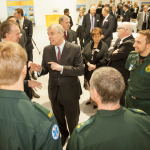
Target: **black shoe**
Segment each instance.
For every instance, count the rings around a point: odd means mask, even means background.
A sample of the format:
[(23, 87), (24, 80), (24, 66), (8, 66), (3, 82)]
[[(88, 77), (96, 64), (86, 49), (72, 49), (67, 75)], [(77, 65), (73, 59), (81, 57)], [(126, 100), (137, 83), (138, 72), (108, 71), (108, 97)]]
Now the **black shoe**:
[(91, 102), (88, 101), (84, 104), (88, 105), (92, 103)]
[(37, 76), (36, 78), (34, 71), (31, 75), (31, 77), (35, 80), (37, 80)]
[(63, 148), (64, 146), (67, 142), (68, 141), (68, 137), (63, 137), (62, 135), (61, 139), (62, 145)]
[(33, 89), (32, 90), (32, 96), (35, 98), (40, 98), (40, 96), (38, 94), (37, 95)]
[(95, 109), (99, 106), (94, 105), (93, 108), (94, 109)]

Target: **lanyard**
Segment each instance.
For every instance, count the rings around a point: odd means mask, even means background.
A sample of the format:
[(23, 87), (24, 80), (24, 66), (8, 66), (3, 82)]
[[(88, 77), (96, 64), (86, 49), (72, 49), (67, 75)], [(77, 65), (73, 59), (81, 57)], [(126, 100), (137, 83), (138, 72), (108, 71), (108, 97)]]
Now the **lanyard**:
[[(147, 58), (143, 59), (144, 60), (132, 69), (132, 70), (136, 70), (140, 65), (142, 65), (143, 62), (147, 60), (145, 59)], [(137, 58), (135, 63), (136, 65), (137, 60)]]

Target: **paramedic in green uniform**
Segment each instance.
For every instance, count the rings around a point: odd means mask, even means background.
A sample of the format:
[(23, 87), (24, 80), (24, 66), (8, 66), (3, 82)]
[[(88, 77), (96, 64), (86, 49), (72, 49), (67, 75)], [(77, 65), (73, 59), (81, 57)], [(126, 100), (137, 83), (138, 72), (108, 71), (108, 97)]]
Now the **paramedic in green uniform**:
[(134, 51), (130, 53), (126, 62), (126, 66), (125, 66), (130, 72), (130, 77), (128, 80), (129, 87), (127, 91), (126, 92), (126, 103), (125, 107), (128, 108), (133, 108), (140, 109), (144, 111), (150, 116), (150, 30), (142, 30), (140, 31), (139, 31), (134, 43), (133, 47), (135, 47), (135, 51)]
[(26, 66), (27, 56), (25, 50), (18, 44), (14, 42), (0, 42), (0, 150), (40, 150), (38, 149), (45, 150), (62, 150), (61, 140), (60, 137), (58, 125), (53, 113), (48, 110), (40, 105), (36, 103), (32, 103), (24, 91), (23, 81), (26, 75)]
[(96, 114), (86, 121), (77, 125), (72, 134), (70, 138), (67, 146), (67, 150), (150, 150), (150, 117), (144, 112), (140, 110), (134, 109), (127, 109), (121, 106), (119, 102), (121, 97), (124, 90), (125, 85), (124, 80), (120, 72), (113, 68), (109, 67), (102, 67), (96, 70), (95, 70), (91, 78), (90, 83), (90, 89), (91, 97), (98, 105), (98, 110)]

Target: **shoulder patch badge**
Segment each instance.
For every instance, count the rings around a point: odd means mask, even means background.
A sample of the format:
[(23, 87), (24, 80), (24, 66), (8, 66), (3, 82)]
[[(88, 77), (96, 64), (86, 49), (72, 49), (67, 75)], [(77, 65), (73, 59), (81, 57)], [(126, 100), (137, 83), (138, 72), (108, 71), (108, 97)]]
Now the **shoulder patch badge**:
[(149, 73), (150, 73), (150, 65), (148, 65), (145, 69), (146, 72)]
[(34, 102), (33, 103), (34, 107), (35, 106), (45, 114), (48, 118), (52, 119), (54, 115), (53, 114), (53, 113), (39, 104)]
[(56, 140), (59, 138), (59, 128), (57, 124), (54, 124), (52, 128), (52, 137), (55, 141)]
[(79, 132), (86, 126), (92, 123), (94, 120), (93, 118), (89, 118), (88, 120), (82, 123), (77, 125), (76, 128), (77, 132)]
[(140, 114), (147, 115), (147, 113), (142, 110), (138, 109), (127, 108), (133, 112), (139, 113)]

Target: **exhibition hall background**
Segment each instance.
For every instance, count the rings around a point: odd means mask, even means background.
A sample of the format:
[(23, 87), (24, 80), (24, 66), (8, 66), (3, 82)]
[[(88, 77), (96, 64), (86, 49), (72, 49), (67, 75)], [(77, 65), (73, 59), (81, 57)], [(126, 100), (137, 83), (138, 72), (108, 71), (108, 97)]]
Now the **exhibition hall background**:
[[(52, 13), (53, 8), (57, 8), (59, 9), (59, 13), (60, 15), (63, 14), (63, 10), (66, 8), (69, 8), (70, 10), (70, 14), (72, 17), (74, 25), (73, 28), (74, 30), (76, 27), (76, 19), (78, 15), (78, 12), (76, 12), (76, 0), (34, 0), (34, 6), (35, 20), (36, 26), (46, 26), (45, 14), (46, 15), (51, 15)], [(7, 12), (6, 0), (0, 0), (0, 17), (1, 21), (3, 21), (8, 17)], [(91, 4), (93, 3), (97, 4), (95, 5), (97, 6), (99, 2), (99, 0), (86, 0), (86, 13), (89, 9)], [(143, 0), (132, 0), (133, 2), (133, 3), (137, 1), (140, 7), (141, 1), (143, 2)], [(105, 4), (109, 3), (110, 0), (102, 0), (103, 4)], [(121, 0), (116, 0), (116, 6), (120, 1)], [(127, 0), (122, 0), (125, 1)]]

